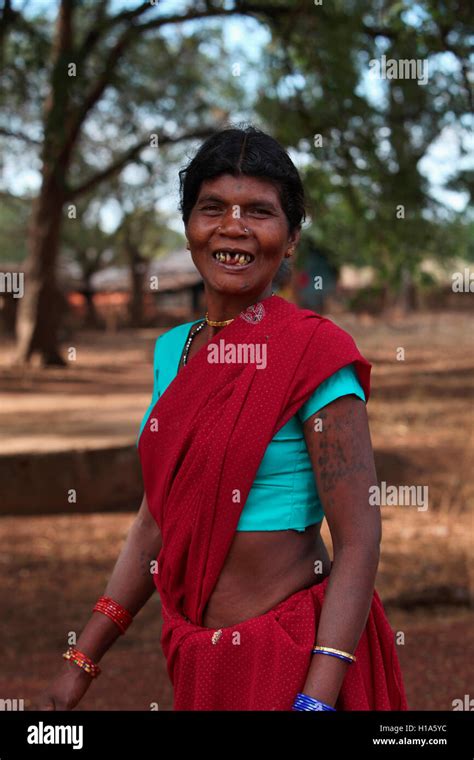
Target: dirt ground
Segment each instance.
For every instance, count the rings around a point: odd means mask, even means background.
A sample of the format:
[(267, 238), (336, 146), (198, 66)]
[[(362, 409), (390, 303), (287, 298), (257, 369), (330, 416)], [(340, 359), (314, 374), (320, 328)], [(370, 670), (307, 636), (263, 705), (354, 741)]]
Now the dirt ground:
[[(379, 479), (391, 484), (429, 485), (429, 508), (424, 512), (413, 506), (383, 507), (383, 548), (376, 585), (399, 643), (398, 648), (410, 709), (452, 710), (454, 700), (474, 695), (474, 576), (473, 515), (474, 318), (465, 314), (423, 314), (387, 324), (370, 318), (340, 317), (334, 319), (353, 335), (361, 351), (373, 363), (372, 394), (368, 408)], [(81, 630), (96, 599), (103, 591), (138, 504), (130, 506), (130, 513), (42, 516), (31, 518), (4, 517), (0, 519), (0, 648), (2, 655), (0, 698), (24, 698), (26, 709), (60, 664), (67, 632)], [(77, 359), (66, 369), (20, 371), (7, 366), (12, 347), (7, 346), (0, 360), (1, 422), (3, 432), (0, 453), (134, 443), (140, 420), (149, 402), (151, 390), (151, 361), (155, 332), (146, 330), (108, 335), (81, 334), (76, 341)], [(155, 593), (128, 631), (102, 659), (103, 675), (94, 683), (77, 710), (148, 710), (157, 702), (159, 709), (171, 709), (171, 691), (159, 645), (160, 623), (159, 598)], [(404, 361), (397, 360), (397, 350), (404, 349)], [(324, 537), (331, 544), (325, 523)]]

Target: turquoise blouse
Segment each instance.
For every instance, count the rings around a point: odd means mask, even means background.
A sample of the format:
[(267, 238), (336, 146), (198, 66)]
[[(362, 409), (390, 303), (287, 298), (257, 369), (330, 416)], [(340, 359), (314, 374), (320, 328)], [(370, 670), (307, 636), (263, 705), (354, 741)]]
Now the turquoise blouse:
[[(237, 530), (244, 531), (280, 530), (292, 529), (300, 532), (310, 525), (322, 521), (324, 514), (317, 491), (314, 474), (303, 432), (303, 423), (313, 414), (340, 396), (354, 394), (366, 402), (365, 396), (352, 363), (342, 368), (319, 385), (307, 401), (276, 434), (268, 445), (238, 522)], [(171, 328), (156, 340), (154, 355), (154, 384), (151, 402), (142, 420), (137, 442), (156, 402), (177, 374), (179, 361), (191, 326), (203, 318)]]

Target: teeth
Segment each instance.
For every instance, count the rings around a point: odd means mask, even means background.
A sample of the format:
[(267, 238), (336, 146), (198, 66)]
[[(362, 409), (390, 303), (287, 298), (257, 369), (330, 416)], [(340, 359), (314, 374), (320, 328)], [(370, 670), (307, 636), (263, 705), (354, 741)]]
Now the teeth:
[(226, 252), (219, 251), (214, 254), (214, 257), (220, 262), (225, 263), (229, 263), (233, 262), (235, 266), (236, 265), (245, 265), (251, 261), (251, 257), (246, 254), (233, 254)]

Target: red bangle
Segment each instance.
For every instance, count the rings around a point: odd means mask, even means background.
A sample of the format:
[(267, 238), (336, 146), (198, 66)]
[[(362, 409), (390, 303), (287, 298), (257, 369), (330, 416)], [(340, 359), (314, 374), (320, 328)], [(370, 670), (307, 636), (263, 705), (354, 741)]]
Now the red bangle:
[(101, 596), (96, 603), (92, 611), (97, 611), (107, 615), (110, 619), (114, 621), (123, 635), (133, 620), (133, 616), (121, 605), (108, 596)]
[(62, 655), (64, 658), (73, 662), (94, 678), (98, 676), (101, 672), (101, 668), (96, 664), (86, 655), (75, 647), (70, 646), (66, 652)]

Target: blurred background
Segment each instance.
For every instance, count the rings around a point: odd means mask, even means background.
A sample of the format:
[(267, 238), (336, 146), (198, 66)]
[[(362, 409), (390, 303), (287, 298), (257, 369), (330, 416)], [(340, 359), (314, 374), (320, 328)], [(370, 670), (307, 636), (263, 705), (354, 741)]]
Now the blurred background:
[[(60, 666), (70, 633), (79, 634), (109, 577), (142, 496), (141, 474), (135, 443), (153, 389), (152, 360), (155, 340), (165, 329), (204, 316), (203, 284), (187, 250), (178, 207), (178, 173), (206, 137), (225, 126), (252, 123), (281, 141), (300, 170), (307, 194), (308, 216), (292, 270), (281, 273), (274, 287), (282, 297), (327, 316), (350, 332), (373, 367), (369, 415), (379, 480), (388, 485), (429, 488), (428, 509), (405, 503), (384, 505), (382, 557), (376, 584), (395, 632), (410, 709), (472, 710), (474, 657), (473, 434), (473, 324), (474, 260), (473, 235), (472, 83), (470, 3), (459, 0), (300, 2), (62, 0), (4, 0), (0, 5), (0, 424), (0, 651), (0, 704), (5, 709), (27, 709)], [(104, 673), (76, 709), (171, 709), (171, 693), (159, 644), (159, 599), (156, 593), (102, 662)]]

